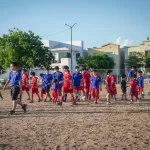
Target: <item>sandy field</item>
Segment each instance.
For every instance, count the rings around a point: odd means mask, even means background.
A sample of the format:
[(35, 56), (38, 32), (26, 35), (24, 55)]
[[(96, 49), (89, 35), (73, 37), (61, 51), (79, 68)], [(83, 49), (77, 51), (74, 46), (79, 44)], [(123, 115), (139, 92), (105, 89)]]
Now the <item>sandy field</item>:
[[(30, 104), (26, 99), (27, 97), (25, 92), (23, 98), (23, 103), (28, 103), (28, 113), (24, 114), (20, 106), (17, 105), (16, 114), (12, 116), (7, 115), (11, 108), (12, 104), (10, 99), (9, 90), (2, 93), (5, 99), (2, 101), (0, 101), (0, 150), (150, 150), (150, 97), (146, 96), (140, 103), (129, 104), (129, 101), (121, 101), (121, 92), (118, 86), (118, 91), (117, 102), (112, 101), (110, 105), (106, 105), (105, 92), (104, 88), (100, 95), (100, 101), (97, 105), (83, 101), (79, 102), (78, 105), (74, 106), (71, 105), (70, 99), (68, 96), (68, 101), (61, 106), (54, 105), (50, 102), (42, 102), (38, 103), (36, 96), (33, 104)], [(145, 86), (145, 92), (149, 90), (150, 92), (150, 86)]]

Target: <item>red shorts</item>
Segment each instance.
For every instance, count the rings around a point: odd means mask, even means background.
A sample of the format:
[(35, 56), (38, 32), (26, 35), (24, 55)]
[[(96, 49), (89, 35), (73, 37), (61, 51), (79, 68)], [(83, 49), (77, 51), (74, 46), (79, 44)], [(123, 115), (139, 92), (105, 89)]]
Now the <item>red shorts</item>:
[(41, 90), (41, 94), (46, 94), (46, 91), (45, 90)]
[(143, 92), (143, 87), (139, 87), (138, 90), (140, 93)]
[(53, 90), (55, 89), (51, 90), (52, 94), (53, 99), (54, 98), (58, 98), (58, 94), (57, 90)]
[(25, 86), (27, 85), (22, 85), (22, 91), (24, 91), (28, 92), (29, 91), (29, 87)]
[(62, 92), (67, 93), (73, 93), (73, 89), (71, 89), (67, 87), (62, 86), (64, 87), (62, 87)]
[(111, 93), (112, 91), (111, 92), (111, 87), (106, 86), (105, 88), (107, 92), (107, 93)]
[(111, 89), (111, 93), (112, 95), (116, 95), (117, 93), (116, 86), (112, 86)]
[(35, 93), (39, 93), (38, 88), (31, 88), (31, 92), (34, 94)]
[(79, 91), (81, 91), (82, 87), (80, 86), (74, 86), (74, 90)]
[(91, 90), (91, 94), (98, 95), (99, 95), (99, 89), (93, 88)]
[(138, 92), (136, 91), (131, 91), (131, 95), (137, 97), (138, 97)]

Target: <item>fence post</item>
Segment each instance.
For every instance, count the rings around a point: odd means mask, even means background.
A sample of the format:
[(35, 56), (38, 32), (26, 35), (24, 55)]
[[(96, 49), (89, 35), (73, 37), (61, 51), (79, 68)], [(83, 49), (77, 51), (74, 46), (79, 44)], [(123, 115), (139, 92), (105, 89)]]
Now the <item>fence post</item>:
[(118, 72), (118, 68), (117, 70), (117, 84), (119, 83), (119, 79)]

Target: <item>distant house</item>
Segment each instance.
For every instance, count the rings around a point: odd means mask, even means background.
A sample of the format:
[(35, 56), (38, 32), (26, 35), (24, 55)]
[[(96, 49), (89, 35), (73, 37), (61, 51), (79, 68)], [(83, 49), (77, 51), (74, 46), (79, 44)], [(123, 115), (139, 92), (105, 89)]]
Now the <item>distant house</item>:
[(142, 52), (146, 55), (145, 56), (149, 54), (150, 52), (150, 42), (148, 38), (147, 41), (143, 41), (141, 44), (134, 46), (127, 46), (122, 48), (123, 52), (124, 50), (125, 58), (125, 69), (128, 70), (127, 62), (128, 60), (128, 56), (133, 55), (137, 52)]
[(120, 70), (123, 69), (124, 69), (124, 53), (122, 49), (119, 47), (121, 46), (116, 44), (110, 43), (103, 45), (100, 47), (98, 47), (88, 48), (88, 54), (94, 54), (103, 53), (114, 59), (115, 65), (114, 69), (119, 69), (119, 72), (118, 72), (120, 75)]
[[(67, 65), (67, 67), (68, 65), (70, 69), (71, 67), (71, 46), (70, 41), (62, 42), (47, 40), (42, 40), (43, 44), (50, 49), (55, 59), (54, 60), (51, 65), (52, 68), (56, 67), (54, 66), (59, 66), (60, 70), (62, 70), (63, 66)], [(86, 57), (88, 54), (87, 50), (84, 49), (83, 45), (83, 41), (72, 41), (72, 55), (73, 69), (74, 69), (76, 65), (77, 67), (77, 58), (81, 56), (82, 57)]]

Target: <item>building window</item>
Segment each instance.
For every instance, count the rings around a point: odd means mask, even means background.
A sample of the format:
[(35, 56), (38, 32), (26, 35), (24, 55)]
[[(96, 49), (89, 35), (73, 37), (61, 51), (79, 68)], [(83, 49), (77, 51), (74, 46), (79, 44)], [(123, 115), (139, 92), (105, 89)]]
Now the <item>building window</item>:
[(146, 50), (145, 52), (145, 56), (148, 56), (146, 55), (150, 54), (150, 50)]
[(136, 54), (136, 52), (129, 52), (129, 55), (132, 56)]
[(76, 58), (77, 60), (80, 56), (80, 53), (76, 53)]
[(59, 57), (60, 59), (63, 58), (71, 58), (71, 57), (70, 53), (59, 53)]

